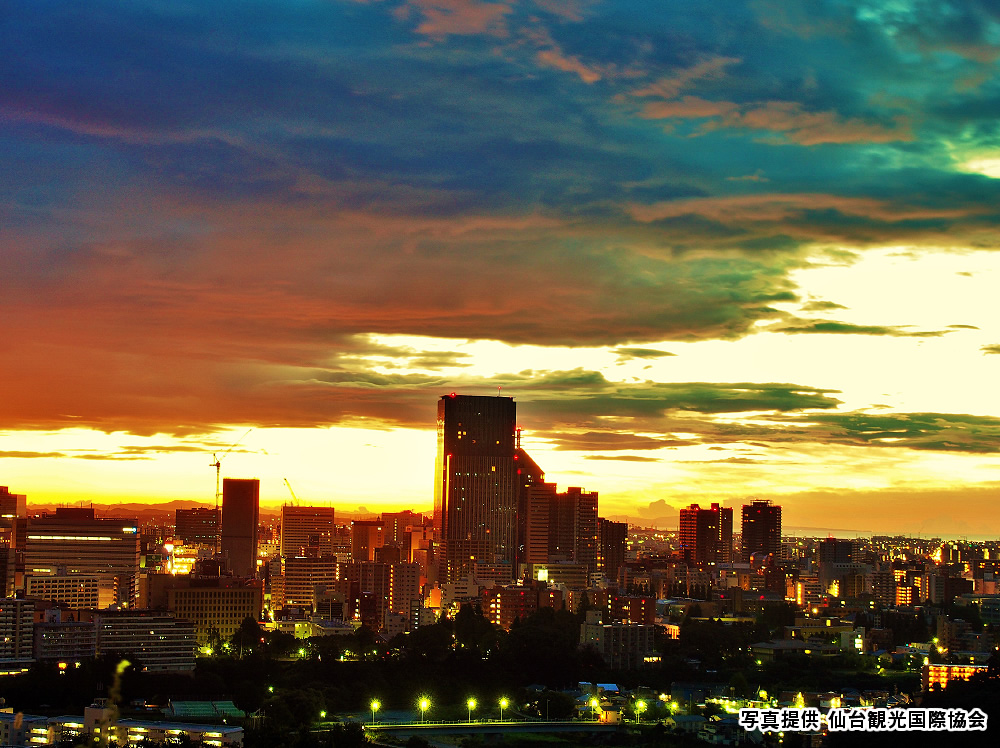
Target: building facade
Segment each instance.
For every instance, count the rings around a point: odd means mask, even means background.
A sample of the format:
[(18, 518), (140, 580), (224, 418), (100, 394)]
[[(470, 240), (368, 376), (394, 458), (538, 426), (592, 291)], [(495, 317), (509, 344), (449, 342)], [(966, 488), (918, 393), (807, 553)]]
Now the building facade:
[(333, 555), (333, 538), (335, 531), (335, 512), (333, 507), (309, 506), (301, 506), (286, 504), (281, 507), (280, 556), (287, 557), (312, 555), (316, 556)]
[(587, 492), (578, 487), (570, 487), (564, 492), (556, 494), (551, 504), (549, 526), (549, 562), (568, 562), (586, 565), (590, 573), (597, 572), (598, 540), (597, 492)]
[(473, 571), (476, 562), (516, 561), (518, 499), (521, 484), (516, 443), (515, 405), (513, 398), (457, 395), (453, 393), (439, 398), (437, 419), (438, 443), (436, 466), (434, 523), (440, 531), (443, 550), (440, 578), (446, 582)]
[(781, 507), (773, 504), (767, 500), (754, 500), (748, 505), (742, 505), (742, 560), (749, 563), (753, 554), (773, 554), (775, 558), (780, 558), (781, 548)]
[(625, 563), (627, 545), (628, 527), (627, 523), (611, 521), (603, 518), (598, 518), (598, 557), (597, 561), (598, 569), (607, 580), (616, 580), (619, 568)]
[(99, 655), (118, 655), (134, 659), (133, 664), (145, 672), (193, 672), (195, 668), (195, 654), (196, 642), (193, 622), (177, 618), (171, 613), (143, 610), (131, 611), (102, 611), (94, 615), (97, 649)]
[(680, 510), (679, 531), (682, 559), (689, 563), (726, 563), (731, 561), (732, 553), (732, 509), (713, 503), (709, 509), (703, 509), (696, 503)]
[(21, 661), (31, 661), (33, 654), (34, 618), (35, 605), (34, 601), (19, 599), (5, 598), (0, 600), (0, 661), (16, 662)]
[(189, 621), (193, 624), (196, 643), (201, 646), (210, 644), (217, 638), (228, 639), (237, 631), (245, 619), (259, 620), (263, 606), (263, 585), (261, 581), (234, 577), (210, 577), (176, 576), (166, 590), (166, 607), (178, 618)]
[(249, 577), (256, 575), (257, 559), (257, 546), (259, 515), (259, 479), (240, 479), (224, 478), (223, 483), (223, 499), (221, 525), (221, 552), (228, 561), (230, 570), (237, 576)]
[(197, 545), (216, 546), (219, 533), (219, 512), (216, 508), (197, 507), (189, 509), (177, 509), (175, 513), (175, 536), (181, 540), (187, 545)]
[(52, 576), (26, 576), (24, 581), (25, 597), (63, 603), (75, 610), (100, 608), (100, 579), (97, 575), (74, 574), (59, 574)]
[(73, 575), (96, 576), (99, 581), (100, 608), (114, 604), (130, 608), (136, 604), (138, 592), (137, 579), (140, 562), (140, 538), (136, 519), (96, 517), (92, 508), (57, 508), (54, 514), (28, 518), (24, 560), (26, 575), (36, 577), (66, 574)]

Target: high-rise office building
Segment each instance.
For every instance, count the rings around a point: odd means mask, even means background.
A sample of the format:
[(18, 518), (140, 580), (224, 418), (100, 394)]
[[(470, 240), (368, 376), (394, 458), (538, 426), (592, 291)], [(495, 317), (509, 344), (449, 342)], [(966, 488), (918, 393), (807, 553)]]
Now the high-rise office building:
[(351, 555), (353, 561), (375, 561), (375, 551), (383, 546), (385, 541), (385, 526), (381, 520), (355, 520), (351, 522), (352, 545)]
[(181, 540), (187, 545), (210, 545), (215, 547), (218, 539), (219, 527), (219, 513), (216, 508), (197, 507), (190, 509), (177, 509), (175, 513), (175, 536)]
[(284, 605), (315, 607), (315, 590), (317, 586), (331, 585), (340, 578), (338, 563), (335, 556), (329, 555), (323, 556), (294, 556), (284, 559)]
[(752, 554), (773, 554), (775, 558), (780, 558), (781, 542), (781, 507), (773, 504), (768, 500), (754, 500), (748, 505), (742, 505), (742, 555), (743, 561), (750, 561)]
[(598, 518), (598, 570), (602, 572), (603, 576), (610, 581), (617, 580), (619, 568), (625, 563), (627, 540), (627, 523), (610, 521), (604, 518)]
[(333, 537), (335, 530), (335, 513), (333, 507), (285, 505), (281, 508), (280, 553), (281, 557), (289, 557), (310, 555), (315, 556), (333, 555)]
[(235, 575), (246, 577), (254, 576), (256, 572), (257, 542), (259, 518), (259, 479), (240, 479), (224, 478), (223, 483), (223, 495), (221, 533), (221, 553), (228, 560), (229, 568)]
[(398, 512), (383, 512), (381, 517), (384, 527), (384, 540), (386, 544), (408, 547), (409, 539), (409, 529), (413, 527), (421, 527), (424, 523), (424, 515), (408, 510)]
[(26, 495), (22, 494), (14, 494), (10, 492), (7, 486), (0, 486), (0, 519), (10, 519), (26, 516)]
[(518, 555), (517, 518), (518, 503), (522, 488), (536, 478), (537, 467), (516, 444), (515, 405), (511, 397), (467, 396), (454, 394), (441, 397), (438, 406), (438, 441), (435, 488), (435, 527), (439, 529), (444, 553), (439, 557), (440, 577), (444, 582), (460, 578), (474, 570), (476, 563), (515, 563)]
[(597, 492), (587, 492), (578, 487), (570, 487), (565, 492), (556, 494), (550, 508), (549, 543), (549, 562), (561, 561), (587, 565), (588, 572), (592, 573), (597, 570), (597, 539), (598, 527), (597, 506), (598, 496)]
[(852, 562), (855, 556), (854, 541), (847, 539), (831, 538), (821, 540), (818, 548), (819, 552), (818, 554), (820, 563), (827, 563), (848, 564)]
[(23, 555), (25, 539), (26, 517), (26, 496), (22, 494), (12, 494), (6, 486), (0, 486), (0, 597), (12, 595), (14, 590), (21, 586), (23, 574)]
[(714, 502), (709, 509), (702, 509), (697, 503), (681, 509), (679, 520), (679, 535), (682, 556), (688, 563), (723, 562), (730, 562), (732, 555), (732, 509), (722, 507)]
[(30, 518), (27, 525), (24, 560), (26, 574), (32, 576), (53, 576), (61, 574), (96, 576), (99, 581), (100, 606), (105, 607), (114, 604), (130, 607), (135, 605), (138, 593), (137, 578), (140, 562), (140, 538), (136, 519), (96, 517), (92, 508), (57, 508), (53, 514)]
[(547, 564), (549, 560), (549, 538), (551, 506), (555, 502), (558, 491), (556, 483), (539, 481), (527, 487), (523, 493), (518, 515), (519, 533), (519, 562), (523, 564)]

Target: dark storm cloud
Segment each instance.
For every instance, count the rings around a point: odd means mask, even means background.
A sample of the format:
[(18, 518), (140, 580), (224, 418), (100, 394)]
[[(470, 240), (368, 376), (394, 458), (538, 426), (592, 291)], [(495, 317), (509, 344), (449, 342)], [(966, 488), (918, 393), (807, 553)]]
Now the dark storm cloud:
[(901, 337), (915, 337), (919, 338), (940, 337), (946, 334), (951, 330), (923, 331), (915, 331), (899, 326), (884, 326), (858, 325), (834, 321), (812, 320), (798, 319), (793, 322), (779, 327), (780, 332), (788, 334), (850, 334)]
[(553, 441), (557, 450), (588, 451), (647, 450), (660, 449), (665, 447), (688, 446), (698, 443), (692, 440), (656, 438), (627, 433), (604, 432), (591, 432), (559, 434), (546, 433), (546, 438)]
[(607, 383), (600, 393), (575, 392), (572, 399), (548, 398), (533, 394), (530, 398), (532, 412), (540, 413), (542, 418), (593, 419), (611, 417), (638, 419), (662, 416), (670, 412), (678, 413), (690, 411), (707, 414), (744, 413), (762, 411), (788, 411), (836, 408), (840, 401), (829, 395), (837, 391), (788, 384), (766, 383), (665, 383), (648, 381), (634, 384)]
[(923, 413), (907, 413), (823, 412), (797, 417), (773, 416), (766, 418), (767, 424), (722, 426), (713, 434), (706, 428), (704, 439), (722, 442), (753, 439), (767, 443), (821, 443), (979, 454), (1000, 452), (1000, 418), (961, 414)]
[(611, 350), (618, 355), (619, 360), (624, 361), (635, 359), (655, 359), (663, 357), (675, 356), (676, 354), (658, 349), (642, 348), (619, 347)]
[(813, 312), (824, 311), (839, 310), (846, 309), (846, 307), (840, 304), (829, 301), (813, 300), (803, 304), (802, 309), (804, 311), (809, 311)]

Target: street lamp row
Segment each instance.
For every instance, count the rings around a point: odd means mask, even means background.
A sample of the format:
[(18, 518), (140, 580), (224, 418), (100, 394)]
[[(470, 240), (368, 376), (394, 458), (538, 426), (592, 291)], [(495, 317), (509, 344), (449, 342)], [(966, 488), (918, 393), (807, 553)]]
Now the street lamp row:
[[(426, 697), (421, 697), (418, 704), (421, 714), (421, 722), (425, 722), (425, 714), (430, 706), (430, 700)], [(381, 702), (374, 698), (369, 704), (372, 714), (372, 722), (375, 723), (377, 711), (381, 709)], [(477, 707), (477, 702), (475, 698), (469, 698), (467, 702), (468, 713), (468, 717), (470, 724), (472, 721), (472, 711)], [(498, 702), (500, 709), (500, 721), (503, 722), (503, 711), (509, 704), (507, 697), (502, 697)]]

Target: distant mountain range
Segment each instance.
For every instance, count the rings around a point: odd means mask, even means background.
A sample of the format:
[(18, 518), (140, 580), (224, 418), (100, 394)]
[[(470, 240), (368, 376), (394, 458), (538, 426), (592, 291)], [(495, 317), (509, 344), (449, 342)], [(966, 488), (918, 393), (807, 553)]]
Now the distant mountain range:
[[(52, 511), (61, 506), (85, 507), (92, 506), (97, 516), (135, 518), (139, 520), (173, 520), (176, 509), (213, 508), (214, 504), (206, 501), (184, 500), (175, 500), (156, 504), (128, 503), (118, 503), (114, 504), (98, 503), (47, 504), (31, 503), (28, 508), (30, 513), (35, 514)], [(380, 512), (371, 511), (363, 512), (344, 510), (337, 508), (335, 514), (338, 521), (345, 521), (376, 518)], [(260, 512), (261, 516), (279, 516), (281, 505), (269, 503), (261, 504)], [(310, 505), (306, 502), (298, 502), (303, 505)], [(318, 505), (324, 506), (329, 504), (323, 502)], [(425, 516), (429, 516), (430, 512), (424, 512)]]

